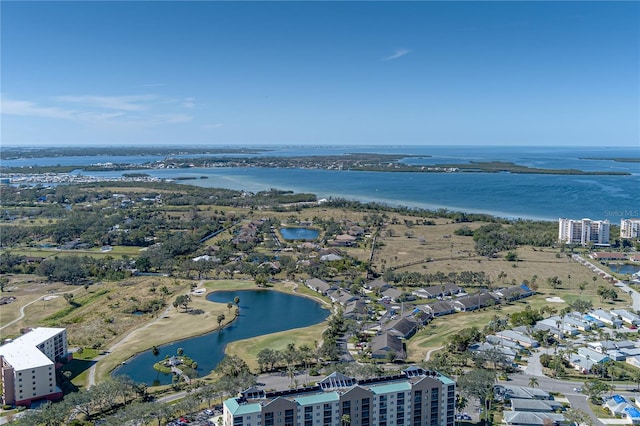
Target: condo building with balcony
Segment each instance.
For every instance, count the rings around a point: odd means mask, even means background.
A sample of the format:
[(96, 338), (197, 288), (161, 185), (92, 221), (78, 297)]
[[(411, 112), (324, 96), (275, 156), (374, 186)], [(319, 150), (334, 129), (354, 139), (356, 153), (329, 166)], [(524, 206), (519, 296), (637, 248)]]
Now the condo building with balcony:
[(559, 232), (558, 241), (568, 244), (578, 244), (585, 246), (590, 244), (602, 246), (609, 245), (610, 237), (610, 222), (607, 220), (593, 220), (586, 218), (578, 220), (559, 218)]
[(274, 392), (269, 392), (256, 388), (251, 388), (241, 393), (239, 397), (226, 400), (223, 405), (223, 426), (340, 426), (347, 423), (351, 426), (423, 426), (454, 426), (456, 384), (453, 380), (437, 372), (411, 366), (400, 374), (378, 378), (359, 380), (336, 372), (326, 377), (314, 386)]
[(632, 219), (621, 219), (620, 230), (620, 237), (625, 239), (640, 238), (640, 218), (634, 218)]

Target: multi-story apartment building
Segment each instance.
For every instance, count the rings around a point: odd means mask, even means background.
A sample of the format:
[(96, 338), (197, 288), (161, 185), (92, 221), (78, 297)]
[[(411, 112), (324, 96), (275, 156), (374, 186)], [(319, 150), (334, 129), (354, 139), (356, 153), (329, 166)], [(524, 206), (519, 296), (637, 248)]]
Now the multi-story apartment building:
[(632, 219), (621, 219), (620, 230), (620, 237), (625, 239), (636, 238), (640, 238), (640, 218), (636, 218)]
[(610, 231), (610, 222), (606, 220), (593, 221), (587, 218), (578, 220), (559, 218), (559, 232), (558, 241), (570, 244), (579, 244), (585, 246), (592, 242), (595, 245), (609, 245)]
[(315, 386), (276, 392), (265, 392), (261, 389), (251, 388), (242, 393), (241, 397), (228, 399), (224, 402), (223, 413), (224, 426), (339, 426), (346, 424), (353, 426), (454, 426), (455, 400), (456, 382), (439, 373), (412, 366), (397, 375), (371, 379), (360, 380), (338, 373), (334, 373), (326, 377)]
[(33, 401), (45, 399), (53, 400), (62, 398), (62, 392), (56, 383), (56, 377), (55, 370), (59, 362), (68, 358), (67, 338), (66, 329), (62, 328), (46, 328), (37, 328), (10, 342), (0, 347), (0, 376), (2, 383), (2, 400), (4, 404), (30, 406)]

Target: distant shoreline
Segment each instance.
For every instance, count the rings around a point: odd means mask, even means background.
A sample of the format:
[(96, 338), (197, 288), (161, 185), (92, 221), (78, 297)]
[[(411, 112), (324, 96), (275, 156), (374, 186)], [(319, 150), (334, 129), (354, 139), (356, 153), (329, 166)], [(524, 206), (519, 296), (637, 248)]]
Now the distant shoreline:
[[(11, 174), (35, 176), (49, 174), (63, 174), (78, 170), (90, 172), (168, 169), (217, 168), (243, 168), (247, 167), (293, 169), (322, 169), (340, 171), (397, 172), (428, 173), (503, 173), (526, 174), (581, 175), (606, 175), (629, 176), (631, 172), (604, 170), (606, 171), (587, 171), (575, 169), (554, 169), (536, 168), (503, 161), (472, 161), (468, 163), (435, 164), (431, 165), (410, 165), (399, 162), (399, 160), (418, 156), (363, 154), (351, 154), (343, 156), (241, 158), (226, 158), (222, 159), (200, 158), (181, 159), (178, 163), (174, 158), (158, 162), (142, 164), (122, 164), (50, 166), (12, 167), (0, 167), (0, 176), (6, 177)], [(635, 163), (636, 159), (617, 159)], [(140, 177), (145, 173), (134, 173)], [(176, 179), (196, 179), (195, 177)], [(133, 174), (127, 172), (125, 176)]]
[(619, 162), (636, 163), (640, 163), (640, 157), (635, 158), (615, 157), (579, 157), (580, 160), (588, 160), (609, 161)]

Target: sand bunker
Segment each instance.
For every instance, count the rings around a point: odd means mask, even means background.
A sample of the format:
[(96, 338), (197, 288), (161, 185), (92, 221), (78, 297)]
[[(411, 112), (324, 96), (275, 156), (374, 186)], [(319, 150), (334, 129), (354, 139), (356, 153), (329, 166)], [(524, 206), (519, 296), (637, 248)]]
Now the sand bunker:
[(562, 298), (558, 297), (548, 297), (550, 298), (546, 298), (547, 303), (548, 302), (555, 303), (563, 303), (565, 302)]

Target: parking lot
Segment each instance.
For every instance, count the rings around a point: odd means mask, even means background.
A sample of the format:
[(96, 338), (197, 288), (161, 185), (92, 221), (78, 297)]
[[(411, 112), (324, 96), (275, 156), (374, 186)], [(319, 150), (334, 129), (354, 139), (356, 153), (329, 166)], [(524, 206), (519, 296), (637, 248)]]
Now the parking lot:
[(208, 409), (201, 411), (197, 413), (186, 415), (179, 418), (173, 420), (166, 425), (169, 426), (205, 426), (218, 425), (218, 418), (222, 418), (222, 407), (217, 407), (214, 409)]

